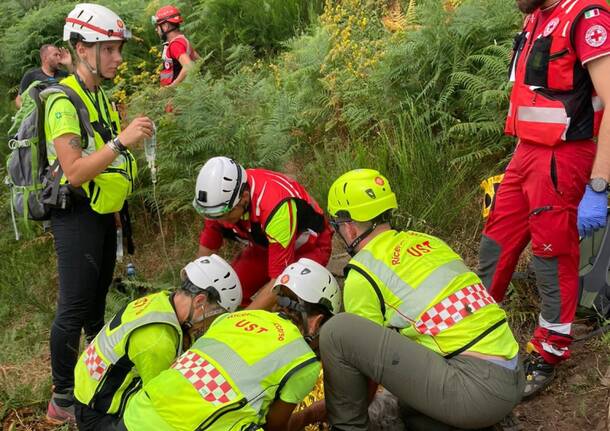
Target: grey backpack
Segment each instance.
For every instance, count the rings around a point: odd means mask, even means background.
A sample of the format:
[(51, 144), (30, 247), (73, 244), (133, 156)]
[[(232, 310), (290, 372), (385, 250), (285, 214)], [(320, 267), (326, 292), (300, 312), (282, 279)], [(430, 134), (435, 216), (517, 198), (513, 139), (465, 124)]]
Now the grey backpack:
[(87, 108), (74, 90), (61, 84), (40, 82), (28, 88), (27, 95), (31, 101), (23, 104), (16, 117), (21, 124), (14, 124), (11, 130), (17, 129), (17, 133), (10, 138), (8, 144), (11, 151), (7, 159), (7, 175), (5, 182), (9, 188), (11, 213), (16, 239), (20, 239), (16, 221), (16, 214), (22, 217), (27, 228), (29, 220), (40, 221), (49, 220), (51, 207), (62, 207), (65, 203), (66, 193), (69, 193), (69, 187), (60, 185), (63, 172), (57, 158), (51, 167), (48, 162), (44, 127), (45, 115), (45, 101), (50, 94), (59, 92), (64, 94), (75, 107), (81, 127), (81, 137), (93, 137), (94, 133), (90, 122)]

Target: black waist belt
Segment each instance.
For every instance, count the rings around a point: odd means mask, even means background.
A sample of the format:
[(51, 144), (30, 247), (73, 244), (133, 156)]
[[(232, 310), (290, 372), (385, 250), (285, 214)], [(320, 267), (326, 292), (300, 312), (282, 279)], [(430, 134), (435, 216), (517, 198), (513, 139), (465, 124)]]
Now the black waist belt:
[(446, 359), (450, 359), (464, 352), (472, 347), (496, 329), (506, 322), (506, 318), (505, 317), (488, 328), (471, 341), (462, 347), (451, 353), (444, 356)]

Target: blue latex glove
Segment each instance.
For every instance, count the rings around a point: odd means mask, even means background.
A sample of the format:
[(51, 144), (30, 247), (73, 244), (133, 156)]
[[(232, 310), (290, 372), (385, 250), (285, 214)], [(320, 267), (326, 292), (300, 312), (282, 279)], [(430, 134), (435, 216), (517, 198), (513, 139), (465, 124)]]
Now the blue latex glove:
[(608, 213), (608, 196), (607, 192), (596, 192), (587, 184), (584, 195), (579, 205), (577, 222), (579, 234), (582, 237), (591, 235), (594, 230), (605, 227)]

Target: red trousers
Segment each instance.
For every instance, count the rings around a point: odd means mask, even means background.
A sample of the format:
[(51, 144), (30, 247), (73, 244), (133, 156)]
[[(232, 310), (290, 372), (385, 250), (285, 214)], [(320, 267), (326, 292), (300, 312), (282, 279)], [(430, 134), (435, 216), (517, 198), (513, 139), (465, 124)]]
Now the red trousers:
[(571, 327), (577, 305), (578, 287), (579, 240), (577, 229), (577, 209), (588, 181), (595, 153), (595, 145), (592, 141), (565, 142), (553, 147), (523, 143), (519, 143), (507, 168), (481, 239), (479, 271), (484, 284), (497, 302), (502, 301), (521, 253), (531, 239), (537, 286), (541, 299), (541, 309), (538, 325), (530, 342), (547, 362), (553, 364), (569, 357), (569, 346), (572, 340)]
[[(236, 272), (240, 280), (242, 286), (243, 294), (242, 306), (244, 307), (250, 304), (252, 296), (271, 279), (268, 269), (268, 249), (262, 246), (255, 244), (250, 244), (239, 253), (232, 262), (231, 265)], [(315, 241), (308, 242), (295, 250), (295, 261), (303, 257), (312, 259), (325, 267), (330, 259), (332, 248), (332, 231), (327, 228), (318, 235)]]

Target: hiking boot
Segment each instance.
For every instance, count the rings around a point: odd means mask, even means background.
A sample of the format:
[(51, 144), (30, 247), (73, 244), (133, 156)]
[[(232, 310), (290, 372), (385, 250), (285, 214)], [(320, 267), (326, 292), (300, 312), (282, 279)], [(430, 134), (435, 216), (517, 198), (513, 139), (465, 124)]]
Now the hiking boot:
[(544, 360), (536, 351), (530, 353), (523, 364), (525, 376), (525, 386), (523, 394), (523, 399), (529, 398), (538, 393), (550, 385), (555, 376), (555, 367)]
[(75, 423), (74, 402), (74, 398), (72, 393), (62, 394), (53, 392), (51, 399), (49, 402), (46, 417), (47, 421), (56, 425), (60, 425), (68, 422)]

